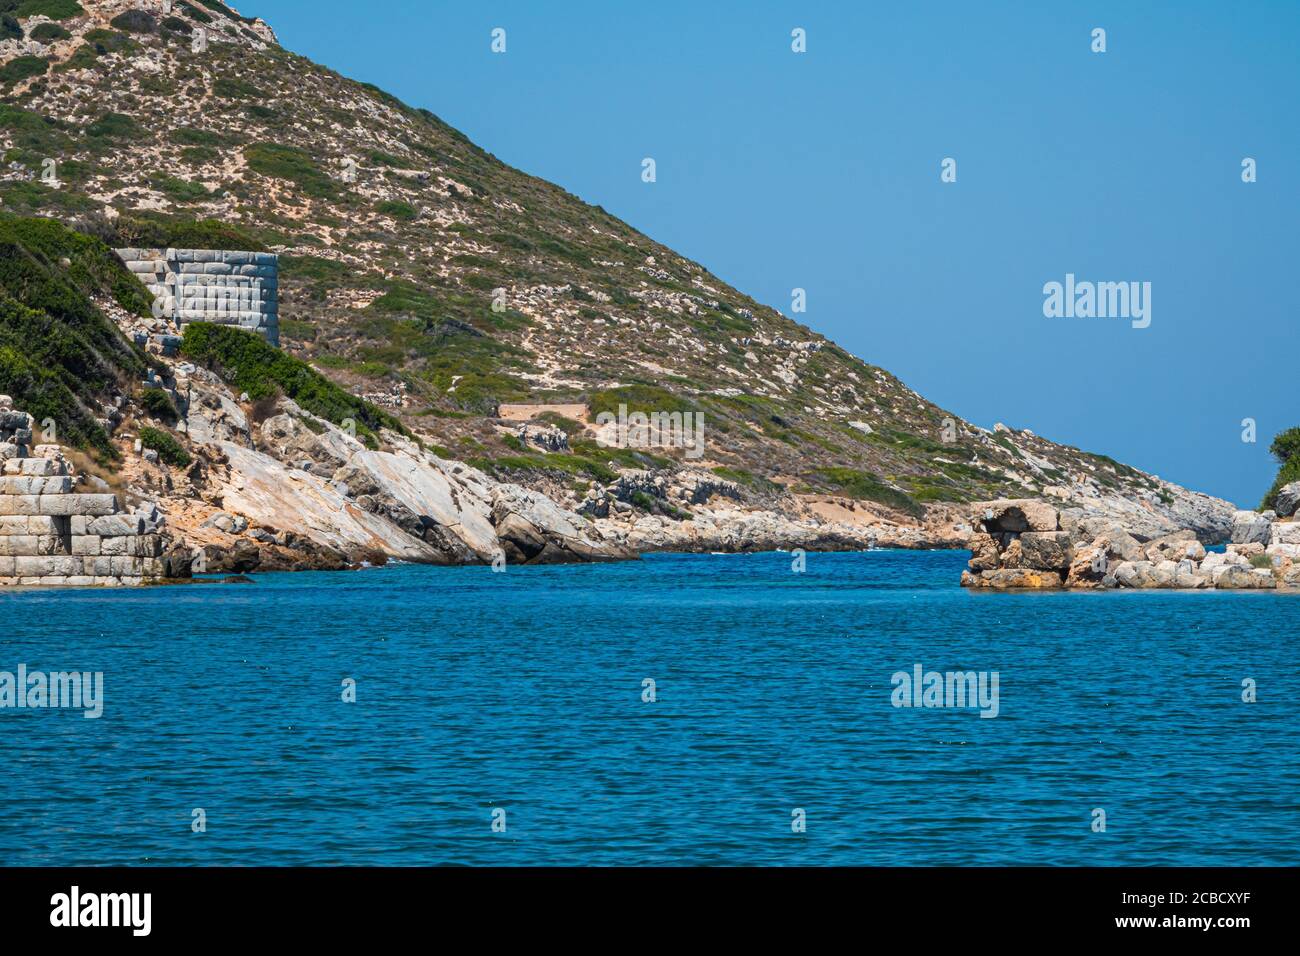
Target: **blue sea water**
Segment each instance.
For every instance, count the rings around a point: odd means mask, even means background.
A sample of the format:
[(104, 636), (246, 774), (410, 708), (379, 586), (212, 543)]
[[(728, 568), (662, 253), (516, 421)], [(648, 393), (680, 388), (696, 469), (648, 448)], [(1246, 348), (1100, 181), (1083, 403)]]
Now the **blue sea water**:
[[(0, 710), (0, 861), (7, 865), (140, 864), (628, 864), (952, 864), (1243, 865), (1300, 863), (1300, 672), (1295, 663), (1300, 596), (1264, 593), (971, 593), (956, 586), (965, 553), (881, 551), (862, 554), (808, 554), (806, 573), (792, 573), (790, 554), (662, 556), (616, 565), (491, 569), (396, 566), (359, 572), (262, 575), (254, 585), (208, 585), (144, 590), (0, 593), (0, 669), (103, 671), (104, 715), (91, 720), (72, 710)], [(892, 674), (923, 668), (999, 672), (999, 716), (988, 720), (972, 709), (892, 707)], [(1242, 680), (1257, 682), (1258, 701), (1242, 702)], [(193, 809), (206, 812), (206, 833), (191, 832)], [(356, 680), (356, 703), (342, 701), (343, 679)], [(806, 833), (791, 832), (794, 809), (805, 811)], [(1095, 808), (1106, 811), (1106, 832), (1092, 831)], [(643, 702), (643, 679), (654, 679), (657, 700)], [(505, 810), (505, 833), (491, 830), (496, 808)]]

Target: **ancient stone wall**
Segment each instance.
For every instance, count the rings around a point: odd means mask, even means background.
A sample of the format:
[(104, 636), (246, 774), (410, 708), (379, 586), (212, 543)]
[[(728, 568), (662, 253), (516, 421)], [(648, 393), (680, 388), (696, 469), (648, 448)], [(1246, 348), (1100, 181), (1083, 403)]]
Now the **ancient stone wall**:
[(156, 298), (154, 311), (156, 319), (167, 320), (178, 333), (189, 322), (200, 321), (237, 326), (260, 334), (273, 344), (279, 345), (278, 306), (278, 256), (272, 253), (187, 249), (148, 249), (124, 248), (116, 250), (130, 271), (136, 274)]
[(0, 586), (113, 586), (146, 584), (167, 577), (162, 530), (164, 519), (154, 511), (148, 514), (126, 514), (112, 493), (75, 493), (68, 465), (58, 445), (39, 445), (32, 448), (32, 419), (27, 413), (11, 409), (5, 396), (0, 396)]

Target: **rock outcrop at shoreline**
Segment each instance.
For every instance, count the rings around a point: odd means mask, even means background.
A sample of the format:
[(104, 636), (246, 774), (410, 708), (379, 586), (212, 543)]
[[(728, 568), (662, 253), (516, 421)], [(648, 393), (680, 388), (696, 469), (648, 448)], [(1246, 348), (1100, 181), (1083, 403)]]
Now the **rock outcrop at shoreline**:
[(1233, 539), (1223, 553), (1208, 553), (1194, 531), (1186, 529), (1144, 541), (1111, 519), (1059, 511), (1047, 503), (1028, 499), (1003, 499), (974, 506), (972, 517), (973, 532), (967, 545), (973, 555), (960, 580), (963, 587), (1005, 590), (1070, 588), (1075, 589), (1300, 589), (1300, 521), (1279, 520), (1271, 513), (1238, 512), (1232, 526)]

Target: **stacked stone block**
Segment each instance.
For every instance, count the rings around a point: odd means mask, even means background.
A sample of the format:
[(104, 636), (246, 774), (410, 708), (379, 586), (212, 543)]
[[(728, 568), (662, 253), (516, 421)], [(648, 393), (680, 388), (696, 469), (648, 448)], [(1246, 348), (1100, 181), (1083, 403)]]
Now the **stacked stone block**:
[(27, 413), (11, 410), (5, 397), (0, 395), (0, 586), (118, 586), (150, 583), (165, 576), (162, 531), (164, 519), (156, 514), (123, 514), (115, 495), (75, 493), (68, 466), (57, 444), (32, 447), (32, 419)]
[(116, 250), (128, 269), (137, 275), (155, 297), (155, 317), (169, 320), (177, 331), (190, 322), (200, 321), (237, 326), (260, 334), (273, 344), (279, 344), (278, 311), (278, 255), (271, 253), (189, 249), (150, 249), (125, 248)]

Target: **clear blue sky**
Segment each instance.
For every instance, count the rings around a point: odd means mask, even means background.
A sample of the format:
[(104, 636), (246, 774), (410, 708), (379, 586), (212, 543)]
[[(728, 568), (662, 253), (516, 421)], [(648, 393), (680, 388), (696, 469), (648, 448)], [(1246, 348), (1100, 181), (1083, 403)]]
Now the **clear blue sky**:
[[(757, 298), (790, 314), (791, 288), (807, 289), (808, 311), (797, 318), (951, 410), (987, 428), (1000, 421), (1128, 462), (1188, 486), (1254, 507), (1274, 476), (1266, 445), (1276, 431), (1300, 423), (1296, 267), (1300, 213), (1300, 4), (1291, 0), (1077, 3), (692, 2), (415, 0), (242, 0), (240, 11), (267, 19), (288, 48), (435, 112), (501, 159), (602, 206)], [(1152, 282), (1152, 324), (1139, 331), (1124, 320), (1044, 318), (1042, 286), (1069, 272), (1084, 280)], [(957, 183), (939, 182), (943, 157), (957, 159)], [(792, 28), (806, 28), (808, 53), (790, 52)], [(1258, 160), (1258, 182), (1241, 183), (1241, 159)], [(493, 27), (507, 30), (507, 54), (489, 51)], [(1107, 29), (1107, 53), (1090, 52), (1092, 28)], [(641, 159), (657, 161), (658, 183), (641, 182)], [(1241, 420), (1257, 420), (1259, 442), (1243, 444)]]

